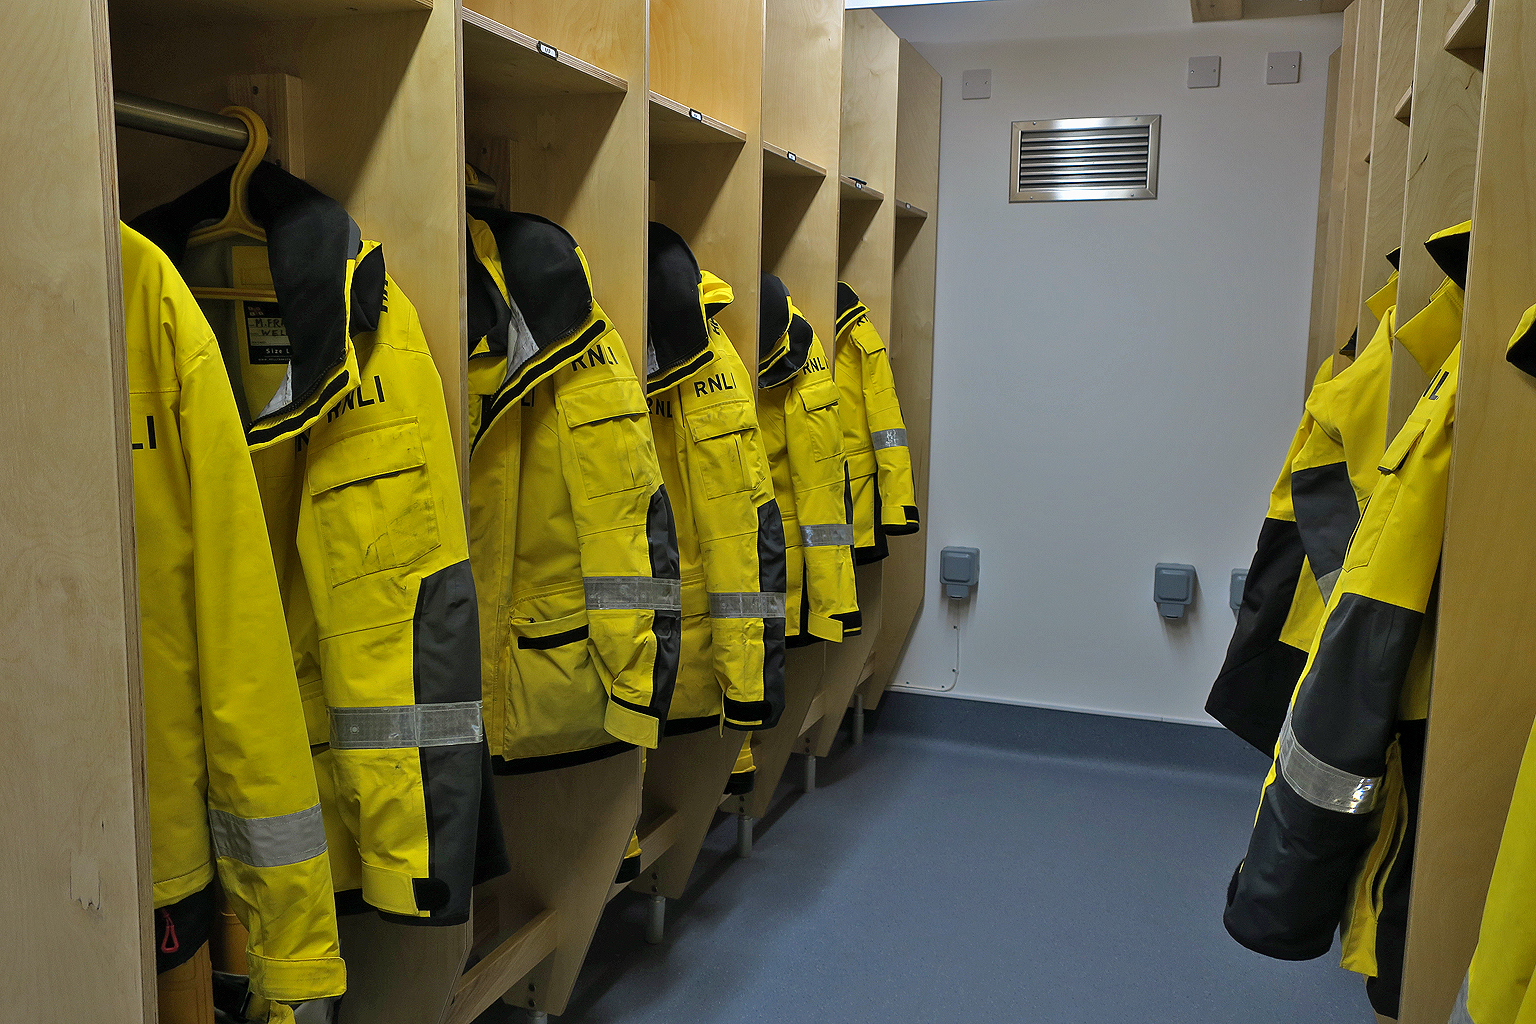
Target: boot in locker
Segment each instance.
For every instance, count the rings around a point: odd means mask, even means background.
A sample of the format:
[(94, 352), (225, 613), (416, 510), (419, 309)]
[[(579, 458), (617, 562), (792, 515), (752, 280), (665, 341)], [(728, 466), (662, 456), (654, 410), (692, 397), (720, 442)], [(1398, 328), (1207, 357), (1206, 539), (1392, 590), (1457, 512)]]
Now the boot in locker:
[(209, 946), (205, 942), (191, 958), (157, 976), (158, 1012), (158, 1024), (214, 1024), (212, 968)]

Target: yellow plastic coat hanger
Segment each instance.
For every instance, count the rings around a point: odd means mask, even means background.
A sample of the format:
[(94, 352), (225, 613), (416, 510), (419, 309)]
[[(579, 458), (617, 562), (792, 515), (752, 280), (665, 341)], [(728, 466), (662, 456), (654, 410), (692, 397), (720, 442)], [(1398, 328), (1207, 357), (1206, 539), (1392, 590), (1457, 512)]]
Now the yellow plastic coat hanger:
[[(187, 239), (187, 247), (195, 247), (226, 239), (243, 237), (265, 242), (267, 238), (265, 231), (251, 219), (247, 204), (247, 189), (250, 178), (266, 153), (269, 137), (265, 123), (255, 111), (242, 106), (230, 106), (222, 109), (221, 114), (238, 118), (247, 126), (249, 142), (231, 173), (229, 206), (224, 216), (215, 224), (192, 232)], [(192, 293), (199, 298), (244, 299), (275, 301), (276, 296), (272, 289), (195, 287)]]

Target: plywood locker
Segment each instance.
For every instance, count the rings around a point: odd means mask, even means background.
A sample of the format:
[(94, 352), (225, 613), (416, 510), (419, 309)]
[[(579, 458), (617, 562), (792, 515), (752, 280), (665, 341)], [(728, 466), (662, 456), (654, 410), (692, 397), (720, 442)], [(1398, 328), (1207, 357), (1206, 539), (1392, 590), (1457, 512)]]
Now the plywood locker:
[(3, 433), (14, 451), (28, 456), (7, 460), (3, 510), (7, 645), (3, 737), (12, 760), (0, 805), (10, 823), (0, 848), (12, 884), (6, 916), (10, 954), (7, 1014), (26, 1020), (114, 1020), (138, 1024), (155, 1018), (137, 584), (107, 19), (104, 2), (90, 2), (9, 6), (2, 44), (9, 98), (0, 118), (7, 241), (0, 258), (5, 314)]
[[(900, 42), (894, 225), (895, 235), (891, 327), (887, 345), (907, 433), (920, 521), (927, 523), (938, 217), (939, 148), (941, 123), (941, 77), (909, 42)], [(890, 683), (927, 593), (927, 535), (922, 529), (918, 534), (889, 538), (890, 556), (884, 564), (882, 624), (862, 688), (865, 706), (874, 707)]]
[[(840, 100), (842, 91), (843, 6), (834, 0), (767, 0), (762, 99), (763, 146), (762, 269), (779, 277), (830, 355), (834, 335), (839, 199)], [(763, 817), (821, 686), (826, 662), (825, 643), (787, 651), (785, 709), (778, 727), (754, 737), (755, 790), (745, 801), (752, 817)]]
[[(555, 2), (515, 0), (472, 0), (463, 10), (464, 157), (496, 185), (489, 206), (540, 215), (566, 228), (580, 245), (591, 273), (594, 296), (620, 333), (633, 366), (645, 366), (646, 165), (647, 161), (646, 6), (643, 0)], [(641, 754), (633, 749), (592, 763), (497, 779), (512, 872), (476, 892), (475, 962), (461, 980), (450, 1021), (467, 1024), (498, 998), (538, 1012), (563, 1013), (640, 811)]]

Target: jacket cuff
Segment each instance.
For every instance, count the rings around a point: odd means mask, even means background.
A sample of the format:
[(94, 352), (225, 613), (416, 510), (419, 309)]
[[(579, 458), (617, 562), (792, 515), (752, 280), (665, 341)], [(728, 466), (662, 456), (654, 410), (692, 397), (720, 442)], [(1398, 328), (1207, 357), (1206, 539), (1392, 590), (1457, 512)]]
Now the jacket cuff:
[(774, 711), (772, 703), (766, 700), (742, 701), (726, 696), (724, 700), (724, 710), (725, 726), (740, 731), (751, 731), (769, 727)]
[(409, 874), (369, 863), (365, 860), (362, 864), (362, 898), (368, 905), (380, 911), (412, 918), (424, 918), (429, 915), (418, 908), (413, 877)]
[(648, 748), (656, 748), (659, 742), (660, 722), (652, 716), (625, 706), (610, 699), (605, 715), (604, 727), (609, 734), (622, 741)]
[(883, 505), (881, 511), (881, 526), (888, 535), (896, 536), (917, 533), (919, 528), (919, 510), (914, 506)]
[(841, 642), (844, 637), (843, 623), (835, 619), (811, 612), (806, 615), (806, 631), (819, 638), (836, 642)]
[(346, 988), (346, 970), (344, 960), (339, 956), (298, 959), (275, 959), (264, 957), (248, 950), (246, 954), (250, 973), (251, 991), (271, 1001), (297, 1002), (342, 995)]

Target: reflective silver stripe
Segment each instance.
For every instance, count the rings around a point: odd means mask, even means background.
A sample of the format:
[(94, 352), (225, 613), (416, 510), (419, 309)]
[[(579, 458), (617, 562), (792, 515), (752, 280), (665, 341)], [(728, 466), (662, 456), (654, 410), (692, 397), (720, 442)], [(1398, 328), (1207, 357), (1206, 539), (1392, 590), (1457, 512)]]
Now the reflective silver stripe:
[(852, 525), (848, 524), (819, 525), (800, 526), (804, 546), (852, 546), (854, 538)]
[(589, 610), (628, 610), (649, 609), (681, 613), (681, 580), (647, 577), (588, 577), (583, 580), (586, 605)]
[(908, 446), (907, 431), (903, 428), (894, 428), (871, 432), (871, 445), (874, 450), (896, 447), (904, 447)]
[(710, 615), (714, 618), (757, 618), (786, 617), (786, 594), (770, 592), (745, 592), (741, 593), (709, 593)]
[(329, 708), (330, 744), (335, 749), (419, 748), (477, 743), (484, 737), (480, 701), (377, 707)]
[(1331, 595), (1343, 569), (1337, 569), (1316, 580), (1323, 599), (1325, 603), (1331, 599)]
[(303, 810), (284, 815), (260, 818), (243, 818), (228, 812), (209, 808), (208, 823), (215, 856), (229, 858), (253, 867), (276, 867), (303, 862), (324, 853), (327, 847), (321, 808), (318, 804)]
[(1468, 1005), (1470, 971), (1465, 976), (1450, 1017), (1447, 1024), (1476, 1024), (1470, 1013)]
[(1310, 803), (1323, 809), (1349, 814), (1367, 814), (1374, 809), (1381, 779), (1355, 776), (1327, 764), (1306, 750), (1295, 737), (1288, 712), (1280, 737), (1278, 763), (1283, 776), (1295, 792)]

